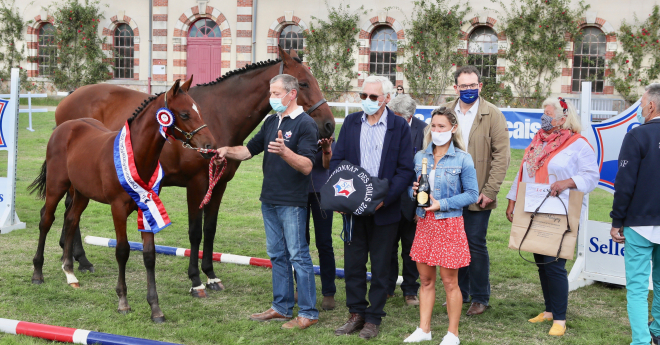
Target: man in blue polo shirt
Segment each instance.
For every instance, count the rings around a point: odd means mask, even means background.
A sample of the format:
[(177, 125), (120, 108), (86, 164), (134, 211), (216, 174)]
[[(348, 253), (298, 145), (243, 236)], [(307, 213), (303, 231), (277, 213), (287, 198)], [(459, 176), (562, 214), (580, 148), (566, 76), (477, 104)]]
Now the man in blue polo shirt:
[[(314, 272), (308, 245), (305, 236), (308, 194), (308, 189), (313, 162), (317, 150), (318, 128), (315, 122), (297, 103), (298, 83), (296, 78), (282, 73), (270, 80), (270, 104), (277, 114), (267, 118), (258, 133), (248, 142), (247, 146), (225, 147), (218, 150), (219, 156), (235, 160), (247, 160), (264, 151), (263, 168), (264, 175), (260, 199), (266, 235), (267, 251), (272, 263), (273, 302), (271, 308), (264, 312), (251, 315), (249, 319), (257, 321), (288, 321), (281, 328), (297, 328), (304, 329), (318, 322), (318, 311), (315, 307), (316, 301), (316, 290)], [(294, 305), (294, 295), (292, 265), (295, 270), (298, 287), (298, 317), (291, 319)]]

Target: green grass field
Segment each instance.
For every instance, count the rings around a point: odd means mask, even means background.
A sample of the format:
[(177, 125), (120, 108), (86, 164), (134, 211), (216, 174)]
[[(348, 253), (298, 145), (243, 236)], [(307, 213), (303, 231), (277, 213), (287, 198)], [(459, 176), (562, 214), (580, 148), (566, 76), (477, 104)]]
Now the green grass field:
[[(0, 317), (187, 344), (365, 344), (358, 336), (336, 337), (332, 332), (348, 318), (343, 280), (337, 280), (337, 309), (329, 312), (321, 311), (319, 324), (307, 330), (280, 330), (281, 323), (259, 323), (247, 320), (250, 313), (265, 311), (271, 302), (271, 273), (265, 268), (215, 263), (216, 271), (226, 287), (223, 292), (211, 292), (208, 299), (194, 299), (188, 294), (187, 259), (161, 255), (157, 257), (156, 272), (160, 304), (168, 321), (157, 326), (149, 320), (150, 310), (146, 301), (146, 276), (140, 252), (132, 252), (127, 268), (128, 299), (134, 312), (127, 315), (118, 314), (115, 288), (118, 271), (113, 248), (86, 246), (88, 258), (95, 264), (96, 274), (76, 274), (82, 286), (77, 290), (70, 288), (60, 267), (61, 250), (58, 244), (64, 206), (59, 207), (54, 228), (47, 240), (44, 267), (45, 285), (31, 285), (32, 259), (37, 246), (39, 214), (43, 202), (27, 194), (26, 187), (36, 176), (45, 156), (46, 146), (54, 125), (53, 112), (34, 116), (34, 133), (26, 131), (27, 119), (23, 114), (20, 122), (16, 210), (21, 220), (27, 223), (27, 229), (0, 236)], [(492, 213), (488, 237), (491, 259), (492, 308), (481, 316), (461, 318), (460, 333), (462, 344), (623, 344), (631, 342), (626, 309), (625, 289), (611, 289), (600, 283), (570, 292), (566, 336), (556, 339), (547, 335), (551, 324), (531, 324), (526, 321), (544, 309), (536, 268), (520, 259), (517, 252), (507, 249), (510, 226), (504, 215), (505, 195), (520, 163), (522, 152), (514, 149), (510, 170), (499, 197), (500, 207)], [(266, 258), (265, 237), (258, 198), (262, 179), (262, 156), (244, 162), (228, 188), (220, 212), (214, 251)], [(397, 345), (414, 330), (419, 320), (418, 308), (405, 306), (399, 289), (396, 296), (388, 302), (380, 335), (370, 342)], [(185, 190), (178, 188), (166, 188), (161, 195), (174, 225), (156, 235), (157, 244), (188, 248)], [(115, 238), (109, 206), (92, 202), (83, 215), (81, 225), (83, 237), (89, 235)], [(444, 294), (440, 281), (432, 324), (434, 343), (439, 343), (447, 328), (446, 310), (441, 306)], [(610, 194), (598, 189), (591, 196), (591, 219), (609, 221)], [(343, 267), (343, 244), (340, 239), (341, 219), (335, 214), (333, 238), (337, 267)], [(0, 333), (0, 344), (45, 344), (43, 340)], [(140, 241), (137, 230), (129, 230), (129, 241)], [(135, 213), (129, 220), (129, 228), (135, 229)], [(316, 249), (312, 243), (312, 258), (318, 264)], [(316, 278), (317, 290), (320, 297), (320, 279)]]

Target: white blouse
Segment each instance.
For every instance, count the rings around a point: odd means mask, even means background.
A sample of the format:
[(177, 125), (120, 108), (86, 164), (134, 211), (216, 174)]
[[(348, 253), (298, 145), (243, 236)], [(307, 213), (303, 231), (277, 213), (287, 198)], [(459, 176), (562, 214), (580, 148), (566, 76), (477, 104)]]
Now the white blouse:
[[(548, 168), (548, 178), (550, 184), (571, 178), (574, 181), (577, 188), (573, 189), (584, 193), (581, 221), (586, 220), (586, 195), (595, 189), (599, 180), (600, 176), (596, 155), (591, 146), (584, 139), (578, 139), (552, 158), (549, 162), (545, 162)], [(517, 188), (521, 172), (519, 170), (507, 196), (507, 199), (515, 201), (517, 197)], [(531, 183), (535, 183), (535, 178), (528, 175), (526, 163), (523, 163), (522, 182)]]

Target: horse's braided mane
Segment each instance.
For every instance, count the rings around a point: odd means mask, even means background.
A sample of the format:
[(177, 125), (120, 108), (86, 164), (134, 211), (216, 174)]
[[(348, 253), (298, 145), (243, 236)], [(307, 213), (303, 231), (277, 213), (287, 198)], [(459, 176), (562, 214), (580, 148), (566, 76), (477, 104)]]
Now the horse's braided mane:
[(145, 100), (136, 108), (131, 117), (127, 120), (129, 124), (141, 113), (142, 113), (147, 105), (164, 93), (165, 92), (161, 92), (149, 97)]
[[(225, 80), (231, 77), (245, 73), (249, 71), (257, 69), (274, 65), (281, 62), (283, 60), (279, 59), (273, 60), (269, 59), (269, 60), (257, 62), (252, 64), (247, 65), (241, 68), (230, 71), (213, 81), (203, 84), (199, 84), (196, 86), (207, 86), (214, 85)], [(302, 63), (301, 59), (297, 57), (292, 58), (297, 62)]]

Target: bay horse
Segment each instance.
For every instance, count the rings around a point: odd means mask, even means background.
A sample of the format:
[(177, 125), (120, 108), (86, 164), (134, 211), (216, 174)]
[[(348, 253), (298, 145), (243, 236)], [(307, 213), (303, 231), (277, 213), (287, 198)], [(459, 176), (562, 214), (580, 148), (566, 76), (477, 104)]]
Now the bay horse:
[[(240, 145), (272, 109), (269, 103), (269, 80), (277, 75), (285, 73), (297, 77), (300, 87), (297, 101), (317, 123), (321, 137), (328, 138), (334, 133), (334, 117), (324, 98), (316, 80), (294, 51), (287, 53), (280, 48), (281, 60), (260, 62), (230, 72), (212, 82), (191, 88), (189, 94), (204, 110), (204, 119), (217, 141), (219, 147)], [(232, 179), (241, 162), (228, 160), (226, 169), (213, 191), (210, 201), (201, 211), (199, 207), (207, 191), (209, 184), (209, 161), (178, 145), (166, 145), (161, 154), (160, 160), (166, 175), (160, 185), (186, 187), (188, 208), (190, 252), (188, 275), (192, 283), (191, 294), (195, 297), (206, 297), (206, 290), (200, 278), (198, 253), (203, 234), (204, 239), (203, 250), (202, 270), (207, 276), (207, 288), (218, 291), (225, 288), (214, 272), (212, 257), (214, 237), (216, 232), (218, 212), (227, 183)], [(96, 84), (82, 87), (63, 99), (56, 109), (55, 117), (58, 125), (70, 119), (89, 117), (99, 120), (108, 128), (118, 130), (127, 118), (125, 110), (137, 106), (148, 94), (109, 84)], [(75, 237), (74, 257), (79, 261), (79, 270), (93, 270), (93, 265), (86, 259), (78, 227)]]
[[(118, 311), (124, 313), (130, 311), (125, 280), (125, 270), (130, 251), (126, 230), (127, 217), (139, 207), (120, 182), (119, 171), (125, 171), (121, 175), (127, 185), (146, 185), (146, 181), (154, 181), (154, 173), (158, 167), (160, 154), (166, 140), (160, 131), (161, 123), (156, 117), (161, 115), (161, 108), (168, 108), (172, 113), (165, 117), (171, 125), (163, 131), (176, 139), (206, 150), (216, 148), (215, 139), (205, 124), (194, 101), (187, 93), (192, 81), (192, 77), (180, 87), (178, 79), (169, 91), (159, 96), (153, 96), (144, 101), (125, 123), (128, 128), (122, 132), (123, 137), (131, 137), (123, 150), (128, 160), (116, 162), (122, 150), (114, 147), (122, 142), (117, 132), (109, 130), (98, 120), (86, 118), (68, 121), (58, 126), (51, 135), (47, 148), (46, 159), (42, 166), (40, 174), (30, 186), (32, 192), (37, 191), (40, 198), (46, 200), (41, 212), (39, 243), (33, 262), (34, 270), (31, 283), (42, 284), (44, 280), (42, 269), (44, 261), (44, 247), (47, 235), (55, 219), (54, 214), (59, 202), (71, 188), (72, 200), (65, 214), (63, 230), (66, 234), (63, 252), (63, 268), (69, 285), (77, 289), (79, 285), (73, 271), (73, 238), (82, 214), (91, 200), (110, 205), (117, 239), (116, 254), (119, 270), (116, 292), (119, 298)], [(141, 231), (144, 249), (143, 256), (147, 274), (147, 300), (151, 308), (151, 319), (155, 322), (164, 322), (164, 316), (159, 306), (155, 280), (155, 255), (154, 232)], [(157, 199), (151, 193), (138, 196), (142, 204)], [(161, 228), (167, 226), (168, 221), (157, 224)], [(131, 159), (131, 146), (134, 166), (127, 161)], [(116, 164), (124, 166), (123, 170), (116, 168)], [(128, 174), (133, 175), (133, 179), (125, 178)], [(154, 192), (149, 187), (143, 191)], [(209, 158), (209, 153), (203, 153), (205, 157)], [(132, 171), (136, 171), (139, 179), (135, 175)], [(157, 229), (151, 226), (146, 229)]]

